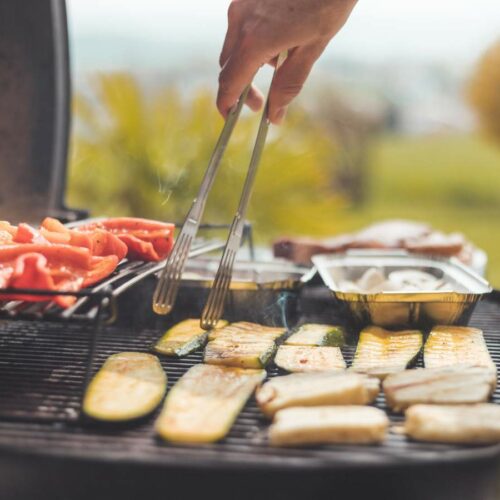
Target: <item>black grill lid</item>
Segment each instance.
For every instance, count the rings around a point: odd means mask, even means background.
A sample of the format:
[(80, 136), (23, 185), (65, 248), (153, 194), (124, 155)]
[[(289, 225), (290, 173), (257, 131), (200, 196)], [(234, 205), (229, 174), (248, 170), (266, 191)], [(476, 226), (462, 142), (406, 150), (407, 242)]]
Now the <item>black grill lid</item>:
[(35, 222), (47, 214), (65, 217), (64, 201), (68, 142), (70, 86), (66, 13), (64, 0), (1, 0), (0, 6), (0, 218), (15, 221), (25, 220)]

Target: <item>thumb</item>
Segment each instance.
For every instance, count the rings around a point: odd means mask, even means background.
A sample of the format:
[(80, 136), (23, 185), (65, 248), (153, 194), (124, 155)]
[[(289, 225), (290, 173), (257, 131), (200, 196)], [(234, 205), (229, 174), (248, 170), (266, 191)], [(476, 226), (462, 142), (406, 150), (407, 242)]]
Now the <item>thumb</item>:
[(321, 54), (326, 46), (326, 44), (315, 44), (295, 48), (291, 51), (281, 67), (277, 71), (270, 90), (269, 99), (269, 119), (272, 123), (279, 124), (282, 120), (286, 111), (286, 107), (300, 92), (316, 60)]

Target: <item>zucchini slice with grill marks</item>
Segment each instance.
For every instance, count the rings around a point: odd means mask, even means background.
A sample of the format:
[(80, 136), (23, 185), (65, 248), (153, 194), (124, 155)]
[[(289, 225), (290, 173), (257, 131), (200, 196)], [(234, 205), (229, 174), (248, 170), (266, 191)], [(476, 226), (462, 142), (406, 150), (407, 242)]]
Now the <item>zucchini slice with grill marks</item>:
[(294, 333), (286, 339), (285, 344), (289, 345), (304, 346), (325, 346), (340, 347), (344, 345), (345, 339), (344, 331), (341, 327), (321, 324), (304, 324)]
[(105, 362), (89, 384), (84, 397), (83, 410), (85, 414), (95, 419), (106, 421), (126, 421), (142, 417), (153, 411), (160, 403), (165, 393), (167, 384), (167, 377), (157, 357), (151, 354), (134, 352), (125, 352), (111, 355)]
[[(204, 346), (208, 337), (208, 333), (200, 327), (200, 319), (187, 319), (170, 328), (160, 339), (153, 348), (158, 353), (169, 356), (182, 357)], [(222, 327), (228, 324), (228, 321), (220, 320), (216, 327)]]
[(482, 330), (475, 328), (451, 326), (435, 326), (430, 333), (424, 347), (424, 366), (428, 368), (433, 368), (451, 366), (459, 364), (467, 364), (495, 369), (495, 365), (489, 353), (484, 339)]
[(276, 343), (272, 340), (264, 340), (244, 342), (239, 342), (221, 339), (216, 339), (208, 343), (205, 349), (204, 362), (208, 364), (221, 365), (244, 368), (264, 368), (273, 357), (276, 350)]
[(374, 326), (370, 326), (361, 331), (351, 370), (383, 378), (389, 374), (398, 372), (404, 370), (418, 355), (422, 346), (423, 338), (422, 332), (415, 330), (393, 331)]
[(333, 371), (340, 371), (345, 370), (346, 366), (345, 362), (339, 347), (318, 346), (281, 345), (278, 349), (274, 361), (277, 366), (289, 372), (310, 372)]
[(192, 367), (182, 376), (168, 394), (162, 411), (156, 422), (156, 430), (159, 435), (168, 441), (183, 443), (207, 443), (216, 441), (225, 437), (243, 407), (256, 388), (264, 379), (266, 375), (265, 370), (252, 370), (200, 364)]
[(228, 325), (222, 328), (218, 328), (210, 331), (208, 334), (209, 341), (219, 339), (229, 341), (242, 342), (240, 341), (269, 340), (277, 341), (285, 335), (287, 329), (280, 327), (270, 327), (248, 322), (237, 322)]

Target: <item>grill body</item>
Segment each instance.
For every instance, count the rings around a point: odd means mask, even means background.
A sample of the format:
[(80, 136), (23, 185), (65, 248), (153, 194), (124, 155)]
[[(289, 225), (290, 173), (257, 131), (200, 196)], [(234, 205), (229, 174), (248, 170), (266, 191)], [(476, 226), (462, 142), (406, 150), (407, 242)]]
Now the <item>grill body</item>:
[(69, 111), (70, 89), (68, 43), (65, 4), (64, 0), (1, 0), (0, 7), (0, 207), (3, 220), (18, 221), (35, 221), (47, 214), (63, 217), (70, 216), (64, 208), (64, 197), (69, 126)]
[[(66, 322), (7, 321), (3, 323), (0, 341), (0, 461), (3, 479), (0, 483), (0, 498), (137, 498), (144, 495), (159, 499), (171, 494), (179, 498), (293, 498), (398, 498), (452, 498), (485, 499), (494, 498), (494, 484), (499, 446), (467, 447), (409, 442), (401, 436), (391, 434), (386, 444), (379, 446), (330, 446), (281, 449), (268, 447), (265, 437), (266, 422), (253, 401), (249, 401), (226, 440), (217, 444), (193, 447), (166, 444), (155, 437), (153, 426), (155, 415), (133, 424), (112, 426), (83, 421), (79, 416), (81, 389), (85, 379), (85, 358), (88, 347), (89, 325)], [(164, 330), (175, 321), (198, 314), (194, 300), (190, 309), (178, 310), (175, 318), (156, 317), (150, 313), (149, 300), (143, 302), (155, 280), (152, 276), (139, 286), (131, 289), (119, 299), (119, 311), (137, 311), (134, 322), (128, 315), (119, 316), (115, 325), (103, 327), (97, 344), (93, 367), (94, 371), (112, 353), (127, 350), (147, 351)], [(339, 322), (328, 293), (306, 287), (297, 303), (300, 321)], [(500, 362), (500, 304), (494, 300), (479, 304), (471, 323), (484, 330), (489, 349), (496, 362)], [(181, 360), (162, 359), (171, 387), (190, 366), (201, 361), (201, 351)], [(343, 354), (349, 362), (352, 358), (354, 346), (346, 346)], [(378, 407), (386, 408), (382, 395), (377, 402)], [(390, 415), (392, 422), (402, 421), (399, 415)], [(497, 390), (493, 399), (500, 403), (500, 394)], [(278, 373), (276, 369), (270, 368), (270, 377)], [(147, 304), (140, 311), (136, 304)]]

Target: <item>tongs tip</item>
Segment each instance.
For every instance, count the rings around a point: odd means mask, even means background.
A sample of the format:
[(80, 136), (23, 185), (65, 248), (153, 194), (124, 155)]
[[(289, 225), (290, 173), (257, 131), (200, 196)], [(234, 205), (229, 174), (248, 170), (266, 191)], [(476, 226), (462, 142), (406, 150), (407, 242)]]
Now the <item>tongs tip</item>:
[(154, 303), (153, 304), (153, 310), (156, 314), (163, 315), (168, 315), (171, 311), (172, 310), (172, 306), (167, 304), (156, 302)]

